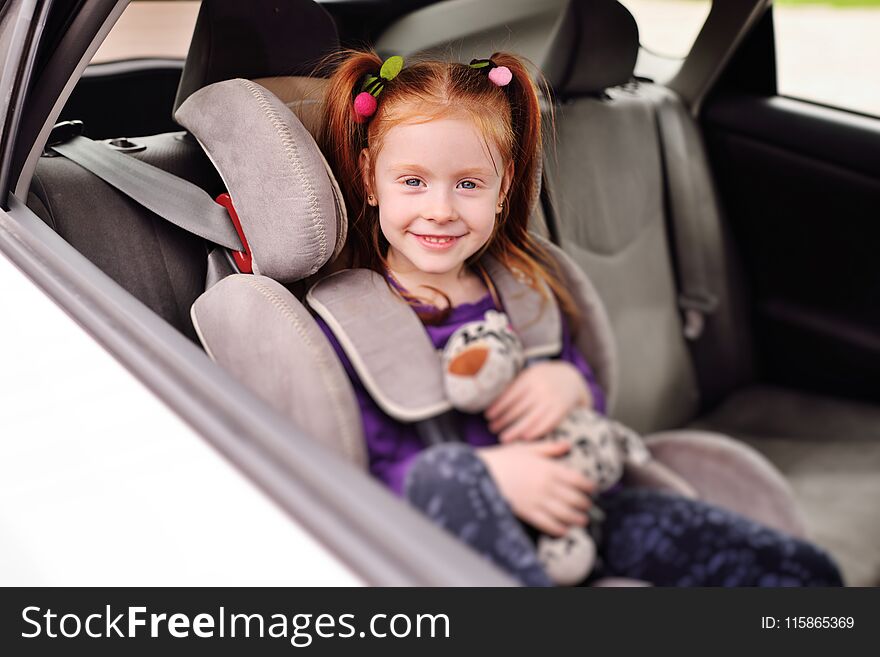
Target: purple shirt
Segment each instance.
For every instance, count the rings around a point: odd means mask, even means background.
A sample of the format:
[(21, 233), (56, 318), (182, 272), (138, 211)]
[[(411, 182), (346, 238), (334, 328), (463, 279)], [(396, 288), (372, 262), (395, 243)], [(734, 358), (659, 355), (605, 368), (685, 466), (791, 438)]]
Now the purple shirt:
[[(360, 410), (368, 453), (370, 471), (396, 493), (401, 494), (406, 473), (414, 458), (425, 446), (417, 433), (414, 425), (400, 422), (390, 417), (379, 408), (367, 391), (333, 333), (320, 317), (315, 318), (330, 342), (351, 380)], [(465, 323), (482, 319), (488, 310), (503, 310), (495, 305), (491, 295), (487, 295), (475, 303), (465, 303), (453, 308), (446, 320), (442, 324), (424, 326), (435, 348), (442, 349), (453, 332)], [(605, 401), (603, 392), (596, 382), (590, 367), (572, 342), (567, 325), (563, 320), (563, 345), (559, 359), (573, 364), (583, 375), (591, 390), (595, 409), (599, 412), (605, 412)], [(459, 427), (461, 440), (475, 447), (491, 446), (498, 443), (497, 436), (489, 431), (488, 425), (482, 414), (472, 414), (453, 411)]]

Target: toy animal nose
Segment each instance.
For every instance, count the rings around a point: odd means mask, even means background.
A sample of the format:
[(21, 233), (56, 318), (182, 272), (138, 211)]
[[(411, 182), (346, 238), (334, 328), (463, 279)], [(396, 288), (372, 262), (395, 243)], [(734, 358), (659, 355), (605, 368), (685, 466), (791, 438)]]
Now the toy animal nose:
[(489, 347), (481, 346), (475, 346), (467, 349), (456, 356), (448, 365), (448, 371), (452, 374), (460, 376), (472, 376), (479, 372), (488, 358), (489, 354)]

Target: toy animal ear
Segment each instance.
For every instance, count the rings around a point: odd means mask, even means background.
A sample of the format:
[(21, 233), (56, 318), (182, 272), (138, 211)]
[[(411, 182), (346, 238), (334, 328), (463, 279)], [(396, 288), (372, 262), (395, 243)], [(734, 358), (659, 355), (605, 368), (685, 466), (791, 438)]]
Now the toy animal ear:
[(449, 373), (459, 376), (473, 376), (479, 372), (488, 358), (489, 354), (489, 348), (485, 346), (474, 346), (463, 351), (454, 357), (449, 363), (447, 369)]

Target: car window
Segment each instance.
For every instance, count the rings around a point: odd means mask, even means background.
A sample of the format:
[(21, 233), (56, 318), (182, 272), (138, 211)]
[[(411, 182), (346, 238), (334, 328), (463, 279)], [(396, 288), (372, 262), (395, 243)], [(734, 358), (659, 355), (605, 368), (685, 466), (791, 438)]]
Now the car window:
[(877, 64), (880, 60), (880, 0), (778, 0), (773, 10), (777, 64), (777, 87), (780, 94), (869, 114), (880, 116), (880, 77), (877, 72)]
[(664, 81), (675, 73), (690, 50), (711, 9), (712, 0), (619, 0), (635, 18), (638, 25), (641, 47), (635, 71), (636, 75), (650, 78), (659, 81)]
[(130, 3), (92, 59), (92, 64), (126, 59), (150, 57), (185, 59), (197, 16), (200, 2), (196, 1), (144, 1)]

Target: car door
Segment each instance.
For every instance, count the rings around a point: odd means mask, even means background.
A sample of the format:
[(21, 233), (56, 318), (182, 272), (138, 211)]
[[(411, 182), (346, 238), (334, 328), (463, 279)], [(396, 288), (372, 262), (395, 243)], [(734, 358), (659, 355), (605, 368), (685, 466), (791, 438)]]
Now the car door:
[(880, 234), (877, 210), (880, 205), (880, 78), (871, 67), (880, 56), (876, 36), (880, 31), (880, 3), (868, 2), (852, 13), (845, 7), (788, 3), (768, 8), (719, 81), (702, 114), (709, 154), (725, 207), (742, 252), (754, 302), (754, 326), (766, 380), (874, 401), (880, 400), (880, 270), (875, 253)]

